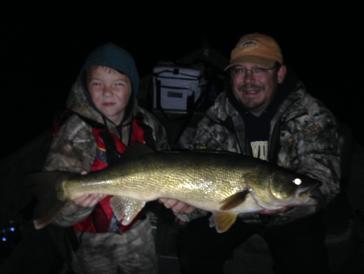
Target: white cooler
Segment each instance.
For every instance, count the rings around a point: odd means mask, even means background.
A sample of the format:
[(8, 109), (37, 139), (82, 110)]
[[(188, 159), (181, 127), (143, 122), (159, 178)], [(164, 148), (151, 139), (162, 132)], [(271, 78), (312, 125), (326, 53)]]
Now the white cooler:
[(156, 66), (153, 70), (153, 109), (160, 109), (173, 112), (186, 112), (193, 107), (196, 102), (201, 95), (202, 89), (206, 86), (202, 76), (201, 70), (192, 68), (186, 68), (175, 66)]

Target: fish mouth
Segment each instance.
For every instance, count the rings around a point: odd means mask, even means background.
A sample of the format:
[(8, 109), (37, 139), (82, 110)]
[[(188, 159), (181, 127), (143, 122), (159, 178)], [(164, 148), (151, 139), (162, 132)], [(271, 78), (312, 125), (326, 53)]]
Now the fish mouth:
[(315, 183), (305, 186), (302, 187), (297, 190), (296, 195), (297, 197), (301, 197), (306, 196), (313, 197), (314, 194), (320, 185), (320, 183), (318, 182), (313, 182)]

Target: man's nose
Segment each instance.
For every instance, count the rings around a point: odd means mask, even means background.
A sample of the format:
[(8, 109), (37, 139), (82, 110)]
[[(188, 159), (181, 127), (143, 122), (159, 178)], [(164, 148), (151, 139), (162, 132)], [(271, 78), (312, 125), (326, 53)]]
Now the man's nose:
[(244, 82), (249, 82), (249, 83), (253, 81), (254, 81), (255, 77), (255, 75), (253, 71), (254, 70), (247, 69), (244, 76)]

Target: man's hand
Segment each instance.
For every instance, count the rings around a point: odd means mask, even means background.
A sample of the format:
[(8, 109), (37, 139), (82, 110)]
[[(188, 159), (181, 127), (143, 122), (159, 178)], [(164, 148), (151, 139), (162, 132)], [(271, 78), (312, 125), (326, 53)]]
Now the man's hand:
[(103, 199), (106, 195), (102, 194), (85, 194), (83, 195), (73, 199), (72, 201), (77, 205), (83, 207), (92, 207), (96, 205), (99, 201)]
[(195, 209), (196, 208), (178, 200), (167, 198), (160, 198), (159, 201), (164, 204), (165, 207), (170, 209), (174, 211), (173, 212), (177, 213), (181, 213), (188, 214), (194, 211)]

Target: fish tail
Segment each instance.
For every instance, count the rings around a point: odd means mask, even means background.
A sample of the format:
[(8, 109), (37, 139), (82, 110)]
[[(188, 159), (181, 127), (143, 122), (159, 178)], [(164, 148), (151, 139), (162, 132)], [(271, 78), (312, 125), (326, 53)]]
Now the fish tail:
[(33, 224), (36, 229), (40, 229), (44, 227), (50, 223), (65, 205), (66, 201), (62, 196), (63, 192), (62, 187), (62, 183), (66, 178), (67, 176), (65, 172), (42, 172), (38, 173), (35, 173), (27, 176), (26, 180), (27, 180), (26, 184), (30, 187), (30, 190), (36, 200), (33, 215)]

